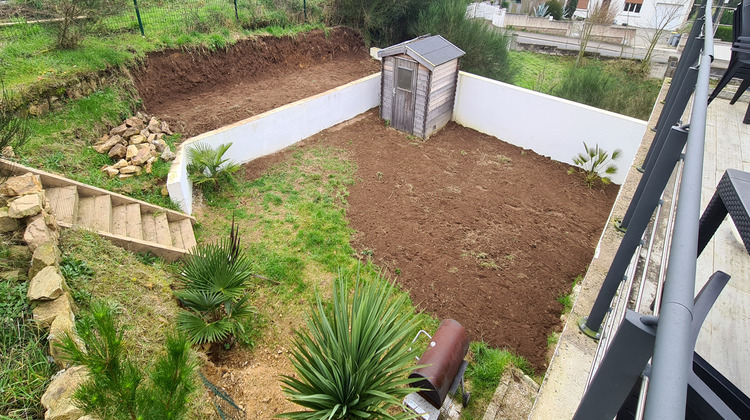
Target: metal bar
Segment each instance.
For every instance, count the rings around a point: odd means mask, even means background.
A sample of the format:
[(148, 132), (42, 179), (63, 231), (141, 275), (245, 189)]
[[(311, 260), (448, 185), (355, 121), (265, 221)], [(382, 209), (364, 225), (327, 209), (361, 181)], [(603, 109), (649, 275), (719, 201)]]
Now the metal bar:
[(683, 148), (687, 137), (687, 131), (681, 128), (672, 127), (666, 143), (655, 164), (653, 173), (648, 179), (641, 198), (638, 202), (630, 226), (626, 232), (611, 264), (598, 295), (585, 322), (580, 323), (581, 330), (588, 335), (599, 330), (601, 324), (619, 285), (623, 278), (629, 261), (638, 245), (658, 203), (660, 197), (680, 156), (680, 152)]
[(688, 381), (692, 368), (693, 348), (691, 328), (697, 260), (698, 222), (700, 218), (700, 206), (710, 65), (713, 58), (713, 28), (711, 18), (711, 0), (706, 0), (706, 16), (704, 30), (704, 42), (691, 118), (691, 129), (689, 129), (682, 183), (680, 189), (680, 201), (677, 207), (672, 251), (670, 255), (658, 330), (655, 343), (652, 374), (646, 403), (645, 418), (665, 420), (674, 419), (685, 419)]
[(133, 0), (134, 5), (138, 23), (140, 29), (141, 35), (145, 37), (145, 35), (142, 20), (140, 14), (138, 5), (137, 0)]
[[(662, 115), (669, 114), (665, 119), (665, 124), (670, 123), (670, 130), (658, 130), (649, 151), (650, 153), (653, 151), (655, 157), (659, 156), (663, 149), (671, 130), (679, 121), (686, 108), (693, 91), (697, 78), (698, 71), (695, 67), (691, 67), (688, 72), (683, 84), (682, 91), (674, 97), (675, 104), (670, 110), (664, 109)], [(647, 157), (643, 165), (644, 169), (644, 173), (638, 185), (624, 216), (620, 224), (620, 229), (626, 229), (629, 225), (647, 182), (652, 174), (658, 158), (651, 158)]]
[(584, 395), (572, 420), (607, 419), (613, 419), (638, 380), (653, 350), (654, 340), (654, 327), (645, 324), (640, 314), (628, 310), (622, 323), (590, 386)]
[(236, 20), (239, 21), (238, 11), (237, 0), (234, 0), (234, 8), (235, 12)]

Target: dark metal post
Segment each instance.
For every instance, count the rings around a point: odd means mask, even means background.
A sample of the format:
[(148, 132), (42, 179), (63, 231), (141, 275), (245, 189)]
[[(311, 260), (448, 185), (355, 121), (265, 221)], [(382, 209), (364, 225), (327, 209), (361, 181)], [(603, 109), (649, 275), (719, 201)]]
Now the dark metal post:
[(236, 18), (237, 21), (239, 21), (238, 11), (237, 0), (234, 0), (234, 6)]
[(653, 352), (655, 329), (653, 325), (648, 325), (643, 322), (643, 316), (628, 309), (624, 318), (576, 411), (573, 420), (603, 419), (611, 419), (615, 417), (635, 384), (639, 379)]
[[(666, 115), (664, 124), (671, 123), (670, 127), (674, 127), (678, 122), (681, 116), (684, 112), (694, 89), (697, 78), (698, 71), (696, 67), (691, 67), (688, 72), (679, 92), (673, 99), (673, 105), (669, 110), (665, 108), (662, 112), (662, 115)], [(627, 229), (643, 189), (645, 182), (652, 172), (656, 162), (656, 158), (649, 158), (648, 155), (644, 163), (644, 173), (625, 214), (619, 226), (620, 230)], [(670, 130), (666, 130), (666, 126), (658, 131), (649, 150), (653, 157), (659, 156), (663, 147)]]
[(144, 30), (140, 14), (138, 5), (137, 0), (133, 0), (134, 5), (138, 23), (139, 25), (140, 31), (142, 36), (145, 36)]
[(613, 260), (596, 299), (588, 316), (582, 319), (579, 325), (584, 333), (595, 338), (620, 283), (623, 279), (630, 261), (648, 224), (681, 153), (687, 139), (688, 131), (683, 127), (673, 127), (670, 131), (665, 144), (655, 163), (652, 173), (647, 179), (641, 198), (638, 202), (630, 226), (625, 234)]
[(306, 0), (303, 0), (304, 19), (304, 22), (307, 23), (307, 15)]

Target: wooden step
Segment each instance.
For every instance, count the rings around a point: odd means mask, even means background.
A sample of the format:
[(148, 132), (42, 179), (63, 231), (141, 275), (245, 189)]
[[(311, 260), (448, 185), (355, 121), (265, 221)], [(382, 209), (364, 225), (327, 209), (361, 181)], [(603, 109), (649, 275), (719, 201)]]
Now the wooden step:
[(76, 186), (66, 186), (64, 187), (50, 188), (45, 191), (47, 197), (58, 221), (73, 225), (76, 221), (79, 199)]
[(127, 236), (132, 238), (139, 239), (143, 239), (143, 233), (141, 213), (141, 209), (139, 204), (135, 203), (136, 204), (126, 204), (126, 230)]
[(156, 233), (156, 242), (162, 245), (168, 246), (172, 246), (172, 241), (167, 214), (165, 213), (155, 213), (154, 218)]
[(112, 233), (123, 236), (127, 236), (126, 225), (126, 205), (121, 205), (113, 207), (112, 212)]
[(189, 219), (183, 219), (179, 221), (179, 222), (183, 243), (184, 249), (189, 252), (197, 245), (197, 243), (194, 235), (193, 226)]
[(173, 222), (169, 222), (169, 229), (171, 236), (172, 242), (172, 246), (180, 249), (184, 249), (184, 244), (183, 242), (181, 229), (179, 221), (175, 221)]
[(93, 197), (86, 197), (79, 199), (78, 213), (77, 220), (77, 224), (99, 231), (107, 232), (111, 232), (112, 209), (111, 199), (109, 195), (102, 195)]
[(150, 242), (157, 243), (156, 231), (156, 227), (154, 217), (151, 213), (141, 215), (142, 220), (143, 238), (146, 241)]

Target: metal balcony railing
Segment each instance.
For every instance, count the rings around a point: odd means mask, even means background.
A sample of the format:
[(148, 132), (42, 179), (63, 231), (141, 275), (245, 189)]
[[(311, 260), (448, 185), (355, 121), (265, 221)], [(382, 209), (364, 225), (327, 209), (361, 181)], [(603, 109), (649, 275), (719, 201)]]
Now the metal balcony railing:
[[(697, 257), (715, 228), (701, 218), (700, 212), (710, 68), (713, 56), (712, 0), (704, 0), (700, 7), (655, 128), (656, 134), (642, 167), (643, 174), (629, 207), (619, 226), (624, 236), (590, 313), (579, 324), (583, 333), (600, 340), (585, 393), (573, 419), (639, 419), (740, 418), (750, 407), (745, 396), (741, 394), (733, 400), (724, 396), (738, 395), (731, 382), (721, 390), (716, 381), (705, 381), (695, 373), (703, 366), (711, 366), (693, 353), (698, 333), (708, 311), (730, 277), (723, 272), (715, 273), (695, 298)], [(661, 248), (661, 265), (656, 269), (650, 266), (656, 236), (665, 238)], [(649, 284), (656, 285), (652, 305), (644, 311), (645, 291)], [(685, 125), (681, 121), (691, 99), (690, 121)], [(750, 0), (744, 0), (741, 11), (747, 10), (750, 19)], [(715, 218), (726, 216), (726, 209), (720, 206)], [(740, 30), (735, 26), (735, 37), (742, 41)], [(665, 216), (662, 208), (668, 204), (669, 211)], [(732, 174), (724, 176), (730, 184)]]

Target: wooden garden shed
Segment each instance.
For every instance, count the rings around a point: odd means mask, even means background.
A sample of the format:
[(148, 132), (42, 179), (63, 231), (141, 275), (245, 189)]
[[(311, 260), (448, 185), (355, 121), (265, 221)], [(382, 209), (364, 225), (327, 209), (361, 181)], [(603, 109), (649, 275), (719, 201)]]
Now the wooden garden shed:
[(381, 58), (381, 96), (380, 117), (389, 121), (392, 127), (425, 139), (451, 121), (459, 67), (459, 58), (466, 53), (439, 35), (426, 35), (380, 50), (377, 55)]

